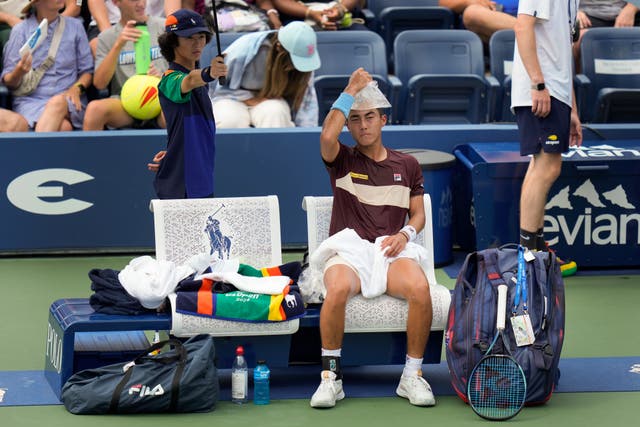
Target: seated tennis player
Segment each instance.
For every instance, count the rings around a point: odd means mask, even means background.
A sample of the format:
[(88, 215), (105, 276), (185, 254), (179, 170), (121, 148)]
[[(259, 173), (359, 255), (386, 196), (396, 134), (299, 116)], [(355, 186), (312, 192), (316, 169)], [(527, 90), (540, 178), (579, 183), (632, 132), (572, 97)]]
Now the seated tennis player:
[[(352, 73), (348, 84), (325, 119), (320, 139), (321, 155), (329, 174), (334, 194), (329, 236), (310, 257), (310, 270), (324, 270), (324, 299), (320, 315), (320, 330), (322, 345), (322, 365), (321, 382), (310, 403), (312, 407), (323, 408), (332, 407), (345, 396), (341, 366), (341, 349), (344, 332), (346, 304), (350, 297), (360, 293), (365, 297), (374, 297), (385, 293), (408, 301), (407, 344), (406, 363), (396, 391), (398, 395), (419, 406), (434, 406), (435, 400), (431, 388), (422, 375), (421, 370), (424, 352), (432, 322), (432, 306), (429, 284), (422, 266), (426, 264), (426, 249), (412, 242), (425, 223), (423, 199), (423, 174), (415, 157), (384, 147), (380, 133), (387, 120), (385, 109), (392, 107), (367, 72), (360, 68)], [(338, 139), (345, 122), (357, 145), (350, 147), (342, 144)]]

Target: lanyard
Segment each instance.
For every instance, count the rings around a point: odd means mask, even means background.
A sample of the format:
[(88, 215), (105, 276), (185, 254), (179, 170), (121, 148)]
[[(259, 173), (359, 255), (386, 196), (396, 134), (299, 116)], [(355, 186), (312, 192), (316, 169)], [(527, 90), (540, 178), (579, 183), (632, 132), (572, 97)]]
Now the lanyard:
[(520, 298), (522, 297), (523, 310), (526, 313), (528, 309), (527, 304), (527, 284), (526, 265), (524, 257), (525, 248), (519, 245), (518, 252), (518, 264), (517, 279), (515, 295), (514, 301), (513, 314), (515, 314), (520, 303)]

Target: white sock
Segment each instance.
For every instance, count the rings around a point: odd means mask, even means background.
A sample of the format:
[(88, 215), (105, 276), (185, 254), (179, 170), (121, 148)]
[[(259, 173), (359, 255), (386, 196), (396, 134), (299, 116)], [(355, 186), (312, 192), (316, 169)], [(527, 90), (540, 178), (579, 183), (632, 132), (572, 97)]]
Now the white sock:
[(322, 348), (321, 351), (321, 356), (341, 357), (341, 348), (336, 349), (334, 350), (330, 350)]
[(414, 376), (419, 374), (417, 373), (421, 370), (423, 358), (413, 358), (406, 354), (406, 360), (402, 375), (405, 376)]

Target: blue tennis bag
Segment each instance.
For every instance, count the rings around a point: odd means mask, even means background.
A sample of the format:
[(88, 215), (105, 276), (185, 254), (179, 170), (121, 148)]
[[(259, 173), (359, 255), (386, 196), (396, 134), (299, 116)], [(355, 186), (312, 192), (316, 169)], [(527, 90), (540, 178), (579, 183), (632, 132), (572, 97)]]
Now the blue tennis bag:
[[(518, 289), (518, 249), (510, 247), (484, 249), (468, 255), (458, 275), (449, 310), (445, 337), (446, 357), (453, 387), (460, 398), (467, 402), (467, 381), (474, 368), (488, 349), (496, 333), (497, 287), (502, 284), (508, 285), (507, 318), (504, 335), (513, 356), (523, 369), (527, 383), (526, 405), (544, 404), (550, 398), (559, 378), (558, 365), (563, 344), (565, 321), (565, 301), (564, 284), (555, 254), (548, 252), (531, 252), (533, 259), (525, 263), (526, 284)], [(511, 318), (517, 316), (524, 318), (527, 313), (532, 330), (527, 336), (531, 344), (517, 346)], [(492, 352), (502, 352), (502, 343), (497, 343)]]
[(191, 338), (184, 343), (176, 339), (171, 339), (154, 344), (142, 353), (131, 362), (114, 364), (94, 369), (89, 369), (78, 372), (71, 376), (62, 389), (61, 399), (69, 412), (76, 414), (193, 412), (204, 412), (213, 410), (219, 395), (219, 386), (213, 338), (205, 333)]

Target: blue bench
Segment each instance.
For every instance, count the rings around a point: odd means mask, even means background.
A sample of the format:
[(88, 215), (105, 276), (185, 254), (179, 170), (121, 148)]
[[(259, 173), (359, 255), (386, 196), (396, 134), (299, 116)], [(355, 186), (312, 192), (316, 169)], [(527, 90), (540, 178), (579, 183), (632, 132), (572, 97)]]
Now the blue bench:
[[(132, 345), (130, 349), (104, 347), (98, 348), (79, 348), (78, 343), (84, 333), (99, 337), (105, 332), (124, 331), (125, 338), (140, 344), (142, 331), (171, 330), (171, 315), (167, 313), (149, 314), (134, 316), (96, 314), (86, 298), (58, 299), (50, 305), (45, 356), (45, 376), (52, 389), (59, 397), (64, 384), (71, 375), (84, 367), (80, 360), (87, 357), (82, 354), (88, 351), (95, 360), (86, 361), (91, 367), (132, 359), (131, 355), (140, 353), (141, 345)], [(271, 367), (285, 367), (293, 364), (319, 362), (320, 349), (318, 327), (320, 306), (309, 306), (305, 316), (300, 321), (300, 328), (294, 335), (214, 337), (219, 368), (227, 369), (231, 367), (235, 346), (243, 344), (249, 365), (254, 366), (258, 358), (267, 359)], [(405, 359), (406, 339), (404, 332), (386, 332), (351, 333), (345, 336), (343, 366), (352, 366), (380, 364), (403, 364)], [(426, 349), (424, 363), (440, 363), (443, 331), (432, 331)], [(100, 356), (101, 352), (110, 354), (112, 360)]]
[(126, 331), (167, 330), (171, 327), (171, 318), (169, 314), (151, 314), (136, 316), (110, 315), (95, 313), (86, 298), (58, 299), (50, 306), (47, 329), (47, 335), (45, 355), (45, 376), (54, 391), (59, 396), (62, 387), (66, 381), (74, 372), (74, 365), (76, 360), (75, 345), (77, 333), (109, 331)]

